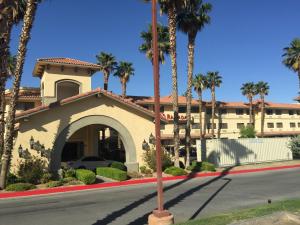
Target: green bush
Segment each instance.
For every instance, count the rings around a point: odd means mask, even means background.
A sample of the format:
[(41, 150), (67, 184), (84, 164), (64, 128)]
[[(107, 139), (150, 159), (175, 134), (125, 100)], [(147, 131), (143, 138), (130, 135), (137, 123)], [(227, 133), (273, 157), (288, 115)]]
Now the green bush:
[(15, 183), (19, 183), (24, 182), (14, 174), (13, 173), (9, 173), (7, 177), (7, 185), (14, 184)]
[(79, 185), (84, 184), (80, 181), (75, 179), (76, 180), (72, 180), (65, 184), (68, 185)]
[(187, 173), (184, 169), (173, 166), (171, 167), (170, 167), (164, 170), (164, 173), (175, 176), (186, 175)]
[(96, 177), (95, 173), (89, 170), (85, 169), (77, 169), (76, 172), (76, 178), (81, 181), (85, 184), (91, 184), (95, 183), (96, 179)]
[(201, 170), (204, 171), (210, 171), (215, 172), (216, 170), (215, 166), (214, 165), (214, 164), (207, 162), (202, 162), (201, 165)]
[(64, 183), (68, 183), (72, 181), (77, 181), (75, 177), (66, 177), (62, 179), (63, 184)]
[(110, 167), (118, 169), (123, 171), (127, 171), (127, 167), (123, 164), (125, 163), (115, 161), (114, 163), (113, 161)]
[(145, 166), (141, 166), (140, 168), (140, 172), (143, 174), (148, 174), (146, 175), (151, 174), (152, 174), (152, 173), (151, 169), (149, 169)]
[(139, 178), (143, 177), (140, 173), (136, 172), (127, 172), (128, 177), (133, 178)]
[(8, 191), (23, 191), (35, 189), (36, 187), (35, 185), (28, 183), (14, 183), (16, 184), (11, 184), (7, 186), (5, 190)]
[(254, 138), (256, 137), (256, 133), (255, 129), (253, 125), (247, 125), (247, 126), (240, 129), (240, 137), (243, 138)]
[(50, 182), (52, 178), (52, 174), (48, 172), (47, 172), (43, 174), (41, 179), (41, 183), (44, 184), (49, 182), (49, 180)]
[[(151, 170), (155, 172), (156, 170), (156, 150), (152, 148), (152, 149), (147, 150), (144, 152), (143, 159), (147, 165)], [(161, 156), (162, 162), (162, 170), (164, 170), (169, 167), (174, 165), (173, 164), (173, 163), (170, 156), (169, 155), (166, 151), (162, 150)]]
[(63, 182), (61, 181), (52, 181), (48, 182), (46, 186), (50, 188), (62, 186), (63, 184)]
[(76, 177), (76, 173), (75, 169), (71, 168), (64, 170), (64, 175), (63, 173), (64, 178), (71, 177)]
[(191, 165), (187, 167), (187, 170), (194, 172), (200, 172), (201, 170), (201, 162), (193, 161)]
[(39, 184), (41, 181), (41, 177), (42, 179), (46, 166), (45, 167), (45, 162), (43, 159), (36, 157), (32, 157), (30, 158), (20, 162), (18, 168), (17, 176), (22, 179), (25, 183)]
[(96, 171), (97, 175), (109, 178), (116, 180), (121, 181), (127, 180), (127, 174), (126, 172), (115, 168), (105, 167), (100, 167), (96, 169)]
[(295, 158), (300, 158), (300, 135), (294, 137), (292, 137), (288, 144), (288, 146), (291, 150), (293, 154), (294, 159)]

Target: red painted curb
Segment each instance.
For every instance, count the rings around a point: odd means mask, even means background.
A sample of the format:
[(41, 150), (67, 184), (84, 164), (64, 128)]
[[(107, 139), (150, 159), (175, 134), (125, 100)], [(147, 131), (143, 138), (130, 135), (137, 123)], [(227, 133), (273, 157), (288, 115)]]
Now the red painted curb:
[[(27, 191), (19, 192), (14, 192), (0, 193), (0, 199), (10, 198), (23, 197), (49, 194), (69, 192), (87, 190), (107, 188), (111, 187), (115, 187), (141, 184), (152, 183), (156, 182), (156, 178), (144, 178), (146, 179), (134, 180), (130, 180), (126, 181), (118, 182), (103, 183), (90, 185), (70, 186), (53, 188), (36, 190)], [(166, 181), (180, 180), (197, 178), (202, 177), (215, 177), (223, 175), (238, 174), (253, 173), (257, 172), (270, 171), (287, 169), (296, 168), (300, 168), (300, 164), (295, 165), (283, 166), (274, 167), (270, 167), (254, 169), (241, 170), (231, 171), (219, 172), (197, 173), (192, 175), (182, 176), (164, 177), (163, 180)]]

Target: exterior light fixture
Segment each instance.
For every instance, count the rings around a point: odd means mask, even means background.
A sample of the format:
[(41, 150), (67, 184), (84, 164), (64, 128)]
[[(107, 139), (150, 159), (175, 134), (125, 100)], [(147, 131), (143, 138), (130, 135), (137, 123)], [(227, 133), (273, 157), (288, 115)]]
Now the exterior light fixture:
[(30, 148), (33, 149), (34, 145), (35, 141), (34, 143), (34, 139), (33, 136), (31, 136), (30, 141)]
[(30, 156), (28, 149), (26, 149), (24, 150), (21, 144), (18, 149), (18, 153), (20, 158), (25, 158), (25, 159), (29, 158), (29, 154)]
[(156, 140), (155, 139), (154, 135), (151, 133), (149, 137), (149, 143), (154, 145)]
[(21, 145), (20, 145), (18, 149), (18, 153), (20, 158), (24, 157), (23, 156), (23, 149)]
[(145, 150), (149, 150), (149, 145), (145, 140), (145, 138), (142, 144), (142, 149)]

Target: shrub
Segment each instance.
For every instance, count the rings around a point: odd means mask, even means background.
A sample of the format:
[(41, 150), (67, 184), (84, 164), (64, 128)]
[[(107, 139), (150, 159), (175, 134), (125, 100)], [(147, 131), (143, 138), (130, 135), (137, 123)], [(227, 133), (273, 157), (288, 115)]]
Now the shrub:
[(67, 178), (63, 178), (62, 181), (64, 183), (68, 183), (72, 181), (77, 181), (75, 177), (65, 177)]
[(288, 144), (288, 146), (291, 150), (293, 154), (294, 159), (295, 158), (300, 158), (300, 135), (294, 137), (292, 137)]
[(141, 178), (142, 176), (140, 173), (136, 172), (127, 172), (128, 177), (133, 178)]
[[(147, 165), (151, 170), (155, 172), (156, 170), (156, 152), (153, 148), (148, 150), (147, 150), (144, 152), (143, 159)], [(166, 151), (163, 150), (161, 154), (162, 164), (162, 170), (164, 170), (169, 167), (173, 165), (173, 163), (169, 155)]]
[(64, 170), (64, 174), (63, 175), (65, 178), (70, 177), (76, 177), (76, 173), (75, 169), (71, 168)]
[(48, 172), (47, 172), (43, 174), (41, 179), (41, 183), (44, 184), (49, 182), (52, 178), (52, 174)]
[(212, 172), (216, 171), (214, 164), (207, 162), (202, 162), (201, 165), (201, 170), (204, 171), (212, 171)]
[(145, 166), (141, 166), (140, 168), (140, 172), (143, 174), (148, 174), (146, 175), (152, 174), (152, 173), (151, 169), (149, 169)]
[(11, 184), (6, 187), (6, 191), (23, 191), (35, 189), (36, 187), (35, 185), (28, 183), (14, 183), (16, 184)]
[(191, 165), (187, 167), (187, 170), (194, 172), (200, 172), (201, 170), (201, 162), (193, 161)]
[(96, 177), (95, 173), (89, 170), (85, 169), (77, 169), (76, 172), (76, 178), (81, 181), (85, 184), (91, 184), (95, 183), (96, 179)]
[(105, 167), (100, 167), (96, 169), (96, 171), (97, 175), (109, 178), (116, 180), (121, 181), (127, 180), (127, 174), (126, 172), (115, 168)]
[(42, 177), (44, 173), (45, 167), (45, 162), (43, 159), (35, 157), (32, 157), (30, 158), (20, 162), (18, 167), (18, 171), (17, 174), (25, 183), (29, 183), (36, 184), (40, 183)]
[(83, 184), (81, 181), (77, 180), (71, 180), (73, 181), (69, 181), (69, 182), (65, 184), (68, 185), (78, 185)]
[(169, 174), (175, 176), (186, 175), (187, 173), (184, 169), (173, 166), (171, 167), (170, 167), (164, 170), (164, 173)]
[(63, 182), (61, 181), (51, 181), (47, 183), (47, 187), (51, 188), (56, 187), (62, 186), (63, 184)]
[(14, 174), (13, 173), (9, 173), (7, 177), (7, 185), (14, 184), (15, 183), (19, 183), (23, 181)]
[(256, 133), (255, 129), (253, 125), (247, 125), (247, 126), (240, 129), (240, 137), (243, 138), (254, 138), (256, 137)]
[(127, 171), (127, 167), (123, 164), (125, 163), (119, 162), (115, 162), (117, 161), (113, 162), (112, 163), (110, 167), (118, 169), (123, 171)]

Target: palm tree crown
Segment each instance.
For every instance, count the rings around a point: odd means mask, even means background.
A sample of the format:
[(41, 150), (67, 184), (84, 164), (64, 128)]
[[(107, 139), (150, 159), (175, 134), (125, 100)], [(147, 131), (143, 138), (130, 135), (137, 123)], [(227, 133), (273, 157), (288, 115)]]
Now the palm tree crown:
[(252, 82), (247, 82), (249, 83), (244, 83), (241, 88), (242, 94), (248, 98), (248, 99), (251, 98), (256, 95), (256, 87), (254, 83)]
[[(164, 64), (165, 60), (165, 55), (168, 55), (170, 50), (169, 34), (168, 27), (157, 24), (158, 38), (158, 40), (159, 62), (163, 64)], [(140, 52), (145, 53), (148, 59), (152, 62), (153, 58), (152, 47), (152, 25), (150, 24), (147, 31), (145, 31), (141, 32), (141, 38), (142, 38), (144, 42), (139, 48)]]
[(194, 89), (197, 93), (202, 92), (208, 87), (208, 81), (206, 76), (202, 74), (197, 74), (194, 79), (193, 82)]
[(220, 87), (220, 86), (222, 83), (222, 77), (220, 76), (218, 71), (214, 72), (208, 72), (207, 75), (208, 88), (211, 89), (215, 87)]
[(129, 62), (121, 61), (120, 61), (118, 66), (117, 66), (115, 71), (114, 76), (118, 76), (120, 79), (122, 86), (122, 95), (125, 99), (126, 95), (126, 85), (130, 78), (130, 76), (134, 75), (134, 71), (133, 64)]
[(108, 88), (108, 82), (109, 76), (115, 69), (117, 65), (116, 59), (115, 58), (112, 54), (103, 52), (102, 52), (98, 55), (96, 55), (96, 56), (98, 63), (96, 63), (100, 66), (100, 70), (103, 72), (104, 76), (104, 89), (107, 90)]
[(265, 82), (261, 81), (257, 83), (256, 86), (256, 90), (257, 94), (261, 95), (259, 96), (264, 96), (268, 95), (270, 87), (269, 86), (267, 82)]
[(283, 57), (284, 57), (283, 62), (287, 67), (297, 72), (300, 70), (300, 40), (298, 37), (291, 42), (289, 47), (284, 48), (284, 52)]

